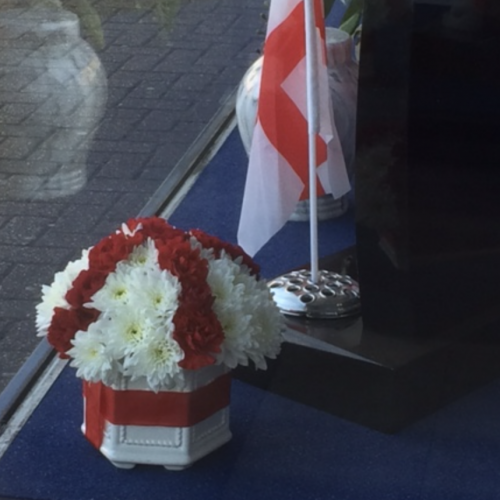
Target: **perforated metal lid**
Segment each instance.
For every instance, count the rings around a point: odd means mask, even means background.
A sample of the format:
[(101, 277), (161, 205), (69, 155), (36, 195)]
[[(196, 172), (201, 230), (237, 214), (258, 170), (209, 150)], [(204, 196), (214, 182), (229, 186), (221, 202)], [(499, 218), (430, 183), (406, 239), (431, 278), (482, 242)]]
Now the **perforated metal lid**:
[(303, 269), (285, 274), (270, 281), (268, 286), (279, 309), (285, 314), (315, 318), (337, 318), (359, 314), (360, 310), (360, 296), (358, 283), (348, 276), (324, 270), (319, 271), (317, 283), (311, 281), (311, 272)]

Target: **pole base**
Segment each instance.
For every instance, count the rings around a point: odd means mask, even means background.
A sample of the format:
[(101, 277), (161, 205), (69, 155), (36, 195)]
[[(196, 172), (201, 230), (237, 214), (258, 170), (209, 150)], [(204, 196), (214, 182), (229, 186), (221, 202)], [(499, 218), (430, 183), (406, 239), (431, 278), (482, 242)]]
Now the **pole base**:
[(360, 314), (360, 293), (358, 283), (348, 276), (325, 270), (319, 270), (317, 284), (311, 280), (311, 271), (304, 269), (293, 271), (273, 279), (267, 284), (278, 307), (283, 314), (313, 318), (333, 319)]

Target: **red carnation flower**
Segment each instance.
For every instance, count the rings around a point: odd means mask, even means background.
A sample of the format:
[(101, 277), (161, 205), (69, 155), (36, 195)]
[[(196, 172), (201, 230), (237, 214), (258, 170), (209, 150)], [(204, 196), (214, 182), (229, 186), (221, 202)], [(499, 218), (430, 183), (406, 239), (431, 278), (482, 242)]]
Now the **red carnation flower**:
[(47, 340), (59, 353), (61, 357), (65, 358), (69, 357), (65, 353), (72, 348), (71, 341), (78, 330), (86, 331), (89, 325), (98, 318), (100, 312), (94, 309), (87, 308), (71, 309), (68, 310), (60, 307), (54, 307), (54, 314), (48, 331)]
[(196, 369), (216, 363), (214, 354), (220, 352), (224, 336), (221, 326), (215, 314), (211, 309), (201, 308), (193, 309), (182, 302), (174, 318), (175, 331), (174, 329), (174, 338), (179, 344), (185, 355), (183, 360), (179, 364), (182, 368), (189, 369)]
[(90, 301), (95, 292), (101, 289), (105, 282), (107, 277), (107, 273), (90, 269), (82, 271), (72, 283), (72, 288), (67, 293), (65, 297), (69, 304), (75, 308), (79, 308)]
[(121, 233), (117, 233), (109, 236), (103, 239), (89, 251), (89, 268), (98, 271), (105, 273), (110, 273), (114, 271), (118, 262), (124, 259), (126, 259), (135, 246), (141, 244), (143, 239), (143, 235), (137, 235), (127, 238)]
[(193, 286), (197, 283), (201, 282), (205, 282), (208, 274), (208, 262), (204, 259), (200, 259), (200, 253), (198, 249), (193, 249), (189, 241), (176, 239), (176, 240), (163, 243), (157, 243), (157, 248), (159, 252), (158, 261), (160, 268), (169, 270), (174, 276), (178, 277), (183, 288)]

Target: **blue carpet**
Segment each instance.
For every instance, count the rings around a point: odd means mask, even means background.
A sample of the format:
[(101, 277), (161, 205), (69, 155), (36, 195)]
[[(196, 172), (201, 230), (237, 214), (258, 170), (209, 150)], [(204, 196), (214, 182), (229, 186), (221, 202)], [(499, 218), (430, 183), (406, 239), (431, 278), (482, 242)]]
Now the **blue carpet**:
[[(234, 440), (184, 472), (167, 472), (161, 467), (141, 466), (129, 471), (117, 470), (89, 444), (80, 432), (82, 413), (81, 386), (71, 369), (66, 368), (0, 461), (0, 496), (39, 500), (164, 500), (302, 499), (307, 500), (494, 500), (500, 496), (500, 480), (496, 474), (500, 457), (500, 380), (483, 388), (395, 435), (386, 435), (375, 432), (237, 381), (232, 384), (231, 425)], [(246, 157), (237, 135), (233, 133), (170, 220), (182, 228), (198, 227), (231, 241), (235, 240), (245, 173)], [(308, 224), (290, 223), (256, 256), (267, 277), (308, 262)], [(321, 254), (328, 254), (352, 244), (354, 240), (352, 213), (320, 226)]]
[(82, 410), (80, 384), (71, 370), (65, 370), (0, 462), (0, 495), (41, 500), (137, 500), (141, 499), (198, 500), (272, 499), (399, 500), (480, 500), (498, 499), (500, 484), (497, 472), (500, 455), (500, 427), (497, 422), (500, 411), (500, 382), (495, 383), (469, 396), (396, 435), (389, 436), (372, 431), (236, 381), (233, 384), (231, 410), (232, 441), (185, 471), (172, 473), (155, 466), (140, 466), (128, 471), (116, 469), (85, 441), (79, 430)]

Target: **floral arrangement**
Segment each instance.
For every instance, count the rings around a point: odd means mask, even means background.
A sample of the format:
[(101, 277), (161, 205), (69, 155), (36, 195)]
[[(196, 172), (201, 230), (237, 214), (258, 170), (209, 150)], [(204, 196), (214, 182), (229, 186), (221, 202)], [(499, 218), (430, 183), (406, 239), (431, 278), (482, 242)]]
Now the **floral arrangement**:
[(39, 336), (45, 336), (62, 358), (72, 358), (70, 365), (77, 368), (77, 376), (91, 382), (101, 381), (107, 385), (113, 385), (121, 375), (134, 379), (145, 377), (151, 389), (169, 388), (181, 382), (183, 369), (196, 369), (217, 363), (233, 368), (239, 364), (247, 365), (250, 359), (257, 368), (266, 368), (266, 357), (275, 358), (280, 350), (283, 320), (264, 281), (259, 279), (258, 267), (241, 248), (224, 242), (199, 230), (186, 232), (169, 225), (164, 219), (154, 217), (133, 219), (89, 249), (83, 251), (80, 259), (69, 263), (63, 271), (56, 273), (53, 284), (42, 288), (42, 300), (37, 306), (37, 328)]

